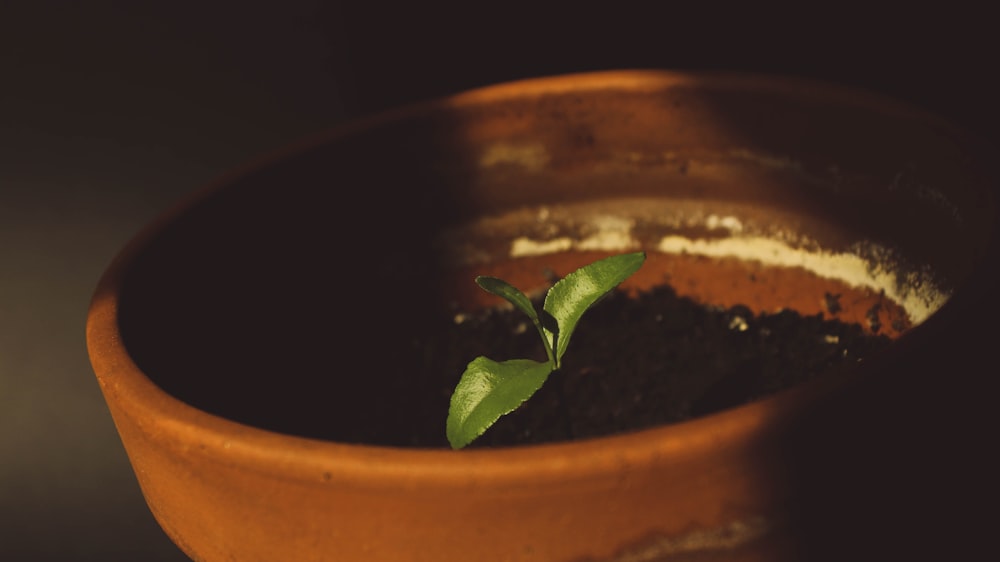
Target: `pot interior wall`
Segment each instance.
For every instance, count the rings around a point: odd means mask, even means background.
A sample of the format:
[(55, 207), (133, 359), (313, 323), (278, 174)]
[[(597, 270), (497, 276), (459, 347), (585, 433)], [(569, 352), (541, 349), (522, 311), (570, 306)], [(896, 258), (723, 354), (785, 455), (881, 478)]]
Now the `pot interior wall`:
[[(502, 90), (496, 97), (470, 95), (370, 123), (255, 169), (208, 193), (147, 238), (123, 277), (120, 305), (121, 335), (134, 361), (162, 389), (197, 408), (258, 427), (313, 437), (341, 439), (338, 428), (363, 426), (373, 441), (399, 445), (392, 428), (418, 423), (442, 429), (448, 397), (406, 374), (422, 353), (413, 336), (450, 320), (457, 310), (452, 268), (509, 258), (512, 240), (526, 237), (536, 244), (568, 237), (574, 248), (594, 233), (570, 211), (582, 205), (595, 216), (628, 222), (628, 246), (656, 251), (666, 236), (709, 241), (750, 235), (781, 240), (790, 248), (868, 254), (871, 266), (893, 272), (898, 281), (931, 285), (944, 296), (960, 287), (986, 253), (993, 209), (984, 186), (989, 181), (971, 142), (932, 119), (856, 95), (807, 87), (734, 80), (692, 80), (634, 89), (595, 82), (590, 91)], [(597, 250), (617, 251), (609, 242)]]

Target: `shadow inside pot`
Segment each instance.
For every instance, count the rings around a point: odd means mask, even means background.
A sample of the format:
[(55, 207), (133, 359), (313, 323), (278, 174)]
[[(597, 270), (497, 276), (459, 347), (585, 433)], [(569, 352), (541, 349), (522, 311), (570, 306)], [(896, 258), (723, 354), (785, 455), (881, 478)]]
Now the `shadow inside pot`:
[[(980, 269), (972, 280), (921, 328), (898, 341), (891, 356), (873, 359), (865, 368), (864, 384), (845, 388), (820, 403), (802, 416), (786, 444), (774, 454), (783, 467), (784, 484), (792, 490), (787, 522), (802, 560), (973, 559), (990, 549), (990, 523), (978, 515), (995, 501), (996, 460), (984, 443), (993, 442), (996, 424), (993, 389), (998, 386), (991, 372), (998, 328), (979, 323), (978, 316), (993, 318), (1000, 312), (996, 292), (1000, 279), (995, 264)], [(1000, 243), (994, 235), (993, 247)]]
[(123, 341), (136, 364), (163, 390), (191, 406), (234, 421), (277, 432), (329, 440), (404, 445), (411, 424), (426, 424), (442, 437), (448, 397), (399, 371), (419, 362), (420, 350), (411, 345), (414, 336), (447, 315), (447, 295), (442, 294), (432, 238), (439, 228), (461, 216), (462, 185), (449, 181), (424, 165), (436, 149), (422, 127), (403, 122), (353, 135), (348, 142), (317, 145), (251, 171), (204, 195), (153, 236), (126, 273), (122, 285), (119, 317)]

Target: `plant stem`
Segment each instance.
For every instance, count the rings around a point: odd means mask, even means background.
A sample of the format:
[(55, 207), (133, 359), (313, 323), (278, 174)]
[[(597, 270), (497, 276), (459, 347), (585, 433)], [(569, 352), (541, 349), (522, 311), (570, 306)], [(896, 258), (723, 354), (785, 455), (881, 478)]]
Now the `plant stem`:
[(531, 318), (542, 340), (548, 360), (553, 366), (553, 370), (559, 369), (559, 362), (555, 354), (551, 343), (539, 319), (537, 318)]

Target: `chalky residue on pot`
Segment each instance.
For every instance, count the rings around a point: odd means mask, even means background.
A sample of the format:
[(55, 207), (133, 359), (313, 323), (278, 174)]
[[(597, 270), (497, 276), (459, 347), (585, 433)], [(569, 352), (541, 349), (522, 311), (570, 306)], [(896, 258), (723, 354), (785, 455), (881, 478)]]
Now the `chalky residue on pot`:
[(568, 236), (559, 237), (544, 241), (533, 240), (527, 237), (520, 237), (511, 242), (510, 257), (519, 257), (571, 250), (588, 251), (586, 250), (623, 251), (639, 247), (638, 243), (631, 234), (634, 224), (633, 220), (615, 216), (600, 215), (591, 218), (588, 224), (592, 233), (578, 240)]
[(687, 555), (709, 552), (732, 552), (763, 537), (774, 530), (775, 523), (762, 516), (744, 521), (735, 521), (723, 526), (711, 529), (693, 531), (683, 535), (671, 537), (658, 537), (650, 539), (640, 546), (628, 549), (612, 558), (607, 562), (654, 562)]
[[(783, 231), (770, 232), (765, 235), (757, 234), (737, 216), (711, 214), (702, 218), (699, 226), (709, 232), (723, 232), (720, 236), (693, 237), (678, 232), (662, 236), (652, 249), (667, 254), (681, 254), (754, 261), (769, 266), (804, 269), (824, 278), (838, 280), (852, 287), (868, 288), (881, 293), (904, 309), (914, 325), (923, 321), (945, 303), (949, 295), (937, 287), (929, 274), (915, 272), (899, 273), (889, 266), (892, 252), (872, 242), (859, 242), (847, 251), (825, 251), (815, 241), (801, 235)], [(631, 251), (643, 246), (634, 234), (635, 220), (619, 216), (597, 214), (589, 217), (580, 231), (588, 233), (584, 237), (560, 236), (548, 239), (537, 239), (527, 236), (518, 237), (510, 245), (509, 257), (534, 256), (569, 250)], [(687, 227), (693, 226), (689, 220)]]
[(502, 164), (507, 164), (517, 166), (529, 171), (537, 171), (543, 169), (549, 162), (550, 156), (545, 146), (539, 143), (523, 144), (497, 143), (488, 147), (481, 155), (479, 159), (479, 165), (483, 168), (490, 168)]
[(915, 324), (921, 322), (943, 305), (947, 296), (935, 290), (924, 292), (913, 289), (916, 274), (907, 275), (914, 278), (901, 281), (895, 273), (867, 261), (854, 253), (815, 252), (791, 247), (778, 240), (752, 236), (707, 240), (694, 240), (679, 236), (673, 235), (662, 238), (657, 249), (662, 252), (677, 254), (683, 253), (713, 257), (735, 257), (740, 259), (755, 260), (770, 266), (802, 268), (813, 272), (822, 277), (838, 279), (854, 287), (865, 287), (884, 292), (887, 297), (901, 305)]

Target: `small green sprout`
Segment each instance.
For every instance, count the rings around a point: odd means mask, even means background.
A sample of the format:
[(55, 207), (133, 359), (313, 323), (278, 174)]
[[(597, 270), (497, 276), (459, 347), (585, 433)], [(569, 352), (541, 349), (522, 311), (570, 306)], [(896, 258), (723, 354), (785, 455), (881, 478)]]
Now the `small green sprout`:
[(544, 363), (528, 359), (516, 359), (499, 362), (480, 356), (468, 364), (452, 395), (446, 426), (447, 437), (453, 449), (463, 448), (481, 435), (502, 416), (513, 411), (536, 392), (553, 372), (559, 369), (576, 325), (587, 310), (641, 267), (646, 257), (644, 251), (609, 257), (582, 267), (555, 283), (546, 294), (540, 315), (525, 294), (505, 281), (494, 277), (480, 276), (474, 280), (483, 289), (507, 300), (531, 319), (541, 337), (548, 359)]

